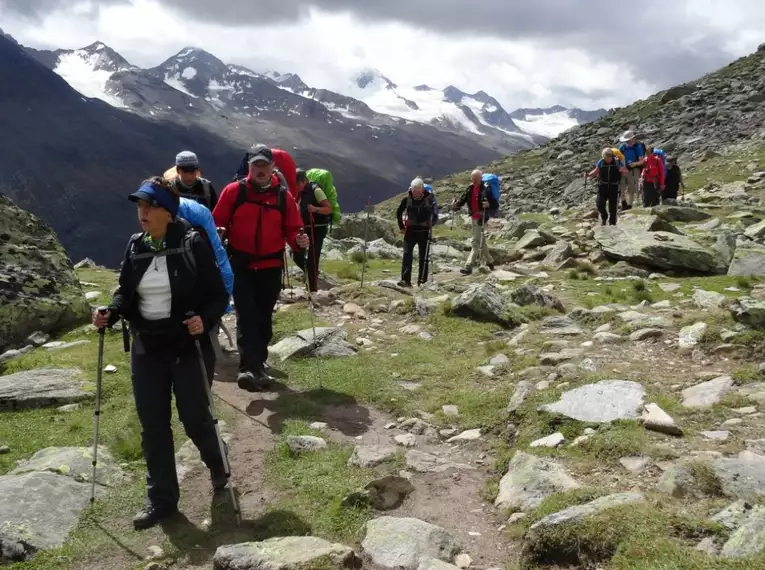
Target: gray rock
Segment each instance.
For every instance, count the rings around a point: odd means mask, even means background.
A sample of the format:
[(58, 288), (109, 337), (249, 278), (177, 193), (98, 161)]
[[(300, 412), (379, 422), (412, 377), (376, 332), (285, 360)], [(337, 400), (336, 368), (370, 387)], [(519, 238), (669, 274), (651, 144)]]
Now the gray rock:
[(536, 287), (529, 285), (524, 285), (511, 293), (511, 300), (515, 303), (522, 306), (533, 305), (538, 305), (544, 307), (555, 309), (561, 312), (565, 310), (562, 302), (556, 297)]
[(618, 314), (617, 317), (625, 323), (632, 329), (638, 330), (645, 328), (657, 328), (661, 329), (670, 327), (672, 323), (663, 317), (659, 316), (646, 315), (636, 311), (630, 310)]
[(733, 276), (760, 276), (765, 275), (765, 247), (756, 243), (745, 243), (737, 246), (728, 270), (728, 275)]
[(518, 239), (524, 236), (529, 230), (533, 230), (539, 227), (538, 222), (517, 219), (513, 219), (507, 229), (502, 232), (502, 237), (505, 239)]
[(565, 442), (565, 438), (562, 433), (558, 432), (545, 437), (534, 441), (528, 445), (532, 448), (542, 447), (551, 448), (556, 448), (561, 446)]
[(251, 542), (218, 547), (213, 557), (213, 570), (309, 570), (319, 565), (323, 568), (342, 570), (356, 566), (356, 556), (351, 548), (340, 544), (333, 544), (321, 538), (306, 536), (272, 538), (261, 542)]
[(652, 461), (650, 457), (638, 456), (633, 457), (623, 457), (619, 459), (620, 464), (628, 471), (632, 473), (639, 473), (645, 470), (649, 466), (651, 465)]
[(541, 528), (548, 528), (557, 526), (563, 524), (577, 522), (611, 508), (628, 504), (642, 502), (646, 499), (642, 493), (631, 492), (633, 493), (622, 493), (610, 495), (596, 499), (588, 503), (571, 507), (545, 517), (530, 527), (531, 531)]
[(596, 333), (593, 337), (593, 341), (597, 344), (601, 344), (605, 345), (612, 344), (617, 344), (623, 341), (624, 337), (613, 333), (607, 332)]
[(765, 550), (765, 509), (760, 508), (754, 511), (743, 525), (733, 533), (721, 550), (720, 555), (725, 558), (742, 558), (756, 555)]
[(650, 213), (670, 222), (697, 222), (711, 219), (711, 215), (695, 208), (678, 206), (665, 206), (653, 207)]
[(743, 499), (754, 503), (761, 502), (765, 499), (765, 457), (748, 451), (742, 451), (737, 458), (721, 458), (716, 460), (713, 465), (714, 471), (720, 481), (724, 494), (730, 498)]
[(705, 537), (695, 548), (695, 550), (702, 552), (710, 556), (717, 556), (718, 552), (714, 537)]
[(556, 243), (550, 250), (542, 262), (542, 265), (547, 267), (556, 268), (562, 263), (571, 258), (573, 254), (571, 244), (562, 240)]
[(296, 335), (285, 338), (269, 348), (269, 353), (271, 357), (283, 362), (291, 358), (312, 356), (329, 357), (356, 356), (356, 349), (346, 341), (348, 335), (344, 330), (334, 327), (316, 327), (316, 340), (314, 342), (313, 329), (300, 330)]
[(516, 245), (516, 250), (531, 249), (540, 247), (546, 245), (555, 241), (554, 237), (538, 230), (529, 230), (519, 240)]
[(510, 359), (504, 354), (500, 354), (493, 357), (489, 362), (490, 365), (495, 366), (504, 366), (510, 363)]
[(732, 378), (728, 376), (722, 376), (715, 379), (686, 389), (682, 391), (683, 400), (682, 405), (687, 408), (707, 408), (719, 403), (724, 396), (733, 389), (734, 383)]
[(743, 500), (738, 500), (711, 518), (712, 521), (719, 523), (731, 531), (738, 529), (749, 519), (753, 512), (753, 505)]
[(90, 344), (90, 340), (80, 340), (71, 342), (55, 341), (46, 343), (41, 347), (49, 351), (56, 351), (65, 350), (71, 348), (88, 344)]
[(45, 472), (35, 472), (22, 475), (12, 475), (0, 476), (0, 512), (2, 516), (0, 527), (0, 562), (17, 562), (31, 560), (37, 551), (61, 547), (71, 531), (77, 524), (80, 514), (89, 505), (90, 485), (78, 482), (71, 478)]
[(495, 501), (495, 506), (503, 510), (526, 511), (537, 508), (544, 498), (553, 494), (569, 491), (580, 488), (579, 483), (572, 478), (560, 465), (552, 460), (517, 451), (508, 465), (508, 471), (503, 477), (500, 482), (498, 495)]
[(765, 237), (765, 221), (756, 223), (746, 228), (744, 235), (750, 239), (755, 240), (760, 238)]
[(379, 445), (372, 445), (370, 446), (356, 446), (352, 455), (348, 461), (348, 465), (353, 465), (364, 468), (373, 468), (394, 458), (398, 452), (397, 448), (393, 446)]
[(698, 322), (693, 325), (682, 328), (679, 334), (678, 344), (681, 351), (689, 352), (698, 345), (698, 343), (702, 341), (708, 328), (707, 324), (703, 322)]
[(2, 363), (21, 356), (25, 354), (34, 350), (34, 346), (29, 345), (22, 348), (9, 350), (1, 354), (0, 355), (0, 363)]
[(674, 419), (670, 416), (655, 403), (650, 403), (645, 406), (641, 417), (641, 421), (646, 429), (670, 435), (681, 436), (683, 432), (675, 423)]
[(429, 558), (430, 559), (423, 560), (418, 567), (417, 570), (459, 570), (460, 567), (435, 559)]
[(501, 324), (506, 323), (506, 305), (497, 287), (490, 283), (485, 282), (473, 285), (455, 299), (452, 305), (452, 313), (458, 316), (465, 317), (481, 321), (495, 322)]
[(26, 371), (0, 377), (0, 410), (9, 409), (20, 409), (38, 407), (55, 406), (87, 400), (94, 398), (94, 393), (89, 390), (92, 384), (81, 380), (82, 372), (78, 369), (37, 369), (39, 370)]
[(581, 356), (583, 353), (583, 349), (564, 349), (558, 353), (544, 353), (539, 356), (540, 362), (543, 366), (556, 366), (562, 363), (573, 360)]
[(366, 534), (361, 545), (364, 552), (375, 566), (388, 570), (416, 570), (422, 562), (432, 559), (451, 562), (460, 550), (460, 546), (454, 537), (442, 528), (414, 518), (397, 518), (384, 516), (370, 521), (366, 525)]
[(370, 506), (378, 510), (388, 510), (396, 508), (400, 506), (409, 494), (414, 491), (414, 487), (408, 478), (393, 475), (389, 475), (370, 482), (366, 485), (364, 489), (353, 493), (344, 498), (341, 503), (344, 506)]
[(419, 316), (427, 316), (433, 312), (449, 300), (449, 294), (430, 298), (419, 297), (415, 297), (415, 313)]
[(402, 434), (394, 436), (394, 441), (399, 445), (406, 447), (413, 447), (417, 444), (416, 435), (409, 433), (407, 434)]
[(286, 443), (291, 452), (297, 454), (304, 452), (318, 451), (318, 450), (327, 448), (327, 443), (324, 439), (314, 436), (298, 436), (292, 435), (287, 438)]
[[(9, 472), (9, 475), (19, 475), (34, 472), (50, 472), (69, 477), (79, 482), (91, 482), (93, 453), (91, 447), (50, 447), (38, 451), (29, 459), (21, 462), (16, 468)], [(126, 476), (114, 459), (109, 449), (105, 445), (100, 445), (98, 451), (96, 478), (97, 483), (104, 486), (115, 486), (127, 480)]]
[(765, 301), (756, 300), (750, 297), (743, 297), (734, 301), (730, 306), (731, 313), (735, 321), (753, 328), (765, 328)]
[(765, 456), (765, 439), (759, 439), (757, 440), (746, 440), (745, 443), (748, 451), (761, 455)]
[(594, 384), (589, 384), (563, 393), (560, 400), (552, 404), (548, 404), (540, 407), (538, 410), (561, 415), (583, 422), (606, 423), (616, 420), (635, 419), (639, 417), (639, 412), (642, 408), (646, 390), (639, 383), (622, 380), (604, 380)]
[(680, 498), (692, 495), (696, 488), (696, 482), (690, 469), (687, 464), (675, 464), (665, 470), (657, 484), (657, 489), (661, 492), (668, 494), (676, 498)]
[(41, 331), (35, 331), (27, 337), (26, 341), (34, 346), (38, 347), (43, 345), (47, 343), (51, 339), (49, 335)]
[(622, 225), (617, 226), (608, 226), (596, 229), (595, 236), (598, 243), (608, 257), (662, 270), (683, 270), (714, 274), (725, 274), (729, 268), (717, 252), (708, 250), (687, 237), (662, 231), (658, 232), (635, 231)]
[(700, 432), (703, 437), (709, 440), (722, 442), (727, 441), (730, 435), (730, 432), (722, 430), (715, 431), (704, 431)]
[(697, 307), (704, 309), (715, 309), (722, 308), (729, 303), (728, 297), (720, 293), (710, 291), (698, 290), (693, 294), (693, 300)]
[(448, 439), (446, 443), (466, 442), (475, 441), (481, 439), (481, 429), (479, 428), (464, 431), (459, 434)]
[(523, 403), (529, 394), (534, 391), (534, 386), (531, 382), (523, 380), (518, 383), (507, 407), (507, 413), (514, 413)]
[(640, 329), (630, 334), (630, 340), (638, 342), (646, 340), (652, 338), (657, 338), (661, 337), (665, 333), (661, 329), (651, 328), (643, 328), (645, 329)]
[[(385, 241), (385, 240), (381, 238), (368, 242), (367, 247), (366, 254), (369, 259), (390, 259), (388, 260), (399, 259), (401, 256), (401, 250)], [(363, 244), (359, 245), (356, 245), (347, 252), (348, 257), (355, 255), (363, 254)]]

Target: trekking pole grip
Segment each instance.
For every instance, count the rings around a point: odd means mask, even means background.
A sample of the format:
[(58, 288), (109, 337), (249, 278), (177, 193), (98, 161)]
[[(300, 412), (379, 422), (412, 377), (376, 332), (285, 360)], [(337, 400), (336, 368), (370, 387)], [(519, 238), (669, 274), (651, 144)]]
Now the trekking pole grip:
[[(97, 308), (97, 312), (102, 316), (106, 314), (109, 310), (110, 309), (106, 306), (101, 306)], [(105, 332), (105, 328), (107, 327), (103, 326), (105, 327), (99, 327), (99, 330), (98, 328), (100, 334), (104, 334)]]

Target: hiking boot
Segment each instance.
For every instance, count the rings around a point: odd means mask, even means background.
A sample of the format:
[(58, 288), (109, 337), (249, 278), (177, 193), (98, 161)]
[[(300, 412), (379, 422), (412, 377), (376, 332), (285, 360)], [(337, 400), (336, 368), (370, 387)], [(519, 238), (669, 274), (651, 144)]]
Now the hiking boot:
[(621, 209), (624, 211), (628, 209), (629, 207), (626, 201), (623, 200), (621, 204)]
[(223, 467), (221, 467), (213, 470), (210, 470), (210, 474), (213, 491), (216, 492), (222, 491), (228, 483), (228, 478)]
[(466, 267), (461, 269), (460, 268), (460, 273), (467, 276), (467, 275), (471, 275), (473, 270), (472, 269), (471, 267)]
[(411, 283), (403, 280), (402, 280), (398, 282), (398, 286), (401, 287), (411, 288), (412, 287)]
[(151, 505), (146, 505), (134, 516), (133, 521), (134, 530), (145, 530), (154, 526), (162, 520), (172, 516), (178, 512), (177, 507), (173, 508), (158, 508)]
[(490, 271), (494, 271), (495, 269), (495, 265), (492, 263), (488, 263), (490, 264), (487, 264)]
[(238, 373), (237, 380), (237, 384), (239, 388), (249, 392), (260, 392), (266, 387), (267, 383), (262, 382), (262, 380), (253, 373), (249, 371)]

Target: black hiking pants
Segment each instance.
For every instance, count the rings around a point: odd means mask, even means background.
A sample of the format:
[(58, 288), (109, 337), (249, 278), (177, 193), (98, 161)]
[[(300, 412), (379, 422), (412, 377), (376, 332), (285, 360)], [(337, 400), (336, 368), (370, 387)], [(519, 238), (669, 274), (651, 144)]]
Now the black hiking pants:
[(617, 221), (617, 213), (619, 193), (619, 186), (601, 184), (599, 187), (596, 202), (597, 208), (600, 214), (603, 225), (607, 222), (611, 225), (616, 225)]
[[(171, 424), (171, 399), (174, 392), (178, 415), (186, 433), (198, 449), (204, 463), (211, 470), (222, 471), (224, 467), (210, 410), (197, 350), (190, 342), (184, 349), (164, 351), (147, 351), (141, 341), (139, 333), (134, 339), (131, 350), (131, 376), (136, 408), (142, 430), (142, 448), (148, 471), (146, 478), (148, 502), (156, 508), (171, 510), (177, 508), (180, 495), (175, 459), (175, 454)], [(200, 339), (209, 383), (213, 380), (215, 357), (213, 346), (208, 337)]]
[(426, 228), (409, 228), (404, 235), (403, 257), (402, 266), (401, 280), (411, 285), (412, 270), (414, 255), (414, 247), (418, 247), (419, 264), (418, 269), (418, 284), (427, 282), (429, 269), (427, 257), (428, 257), (427, 249), (429, 238), (429, 230)]
[(237, 326), (237, 343), (240, 356), (239, 372), (249, 371), (255, 374), (262, 368), (268, 357), (268, 347), (273, 335), (273, 311), (280, 294), (282, 286), (282, 267), (257, 270), (249, 270), (245, 269), (235, 270), (235, 278), (233, 294)]
[(650, 182), (644, 182), (643, 187), (643, 204), (644, 208), (646, 208), (660, 205), (660, 197), (659, 184)]
[(292, 257), (296, 265), (307, 275), (310, 291), (315, 293), (318, 289), (318, 280), (320, 259), (324, 241), (328, 230), (328, 226), (314, 226), (312, 229), (309, 225), (306, 231), (310, 241), (309, 249), (296, 251), (292, 253)]

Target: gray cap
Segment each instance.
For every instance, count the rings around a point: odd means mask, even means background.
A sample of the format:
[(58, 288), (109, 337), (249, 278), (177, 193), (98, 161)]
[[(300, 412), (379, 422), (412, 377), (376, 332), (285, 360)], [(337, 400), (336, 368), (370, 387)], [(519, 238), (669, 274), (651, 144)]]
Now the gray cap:
[(175, 161), (177, 167), (186, 167), (191, 166), (198, 167), (200, 163), (196, 154), (190, 151), (183, 151), (178, 153), (176, 157), (176, 163)]

